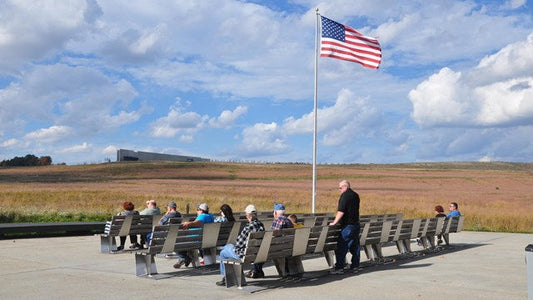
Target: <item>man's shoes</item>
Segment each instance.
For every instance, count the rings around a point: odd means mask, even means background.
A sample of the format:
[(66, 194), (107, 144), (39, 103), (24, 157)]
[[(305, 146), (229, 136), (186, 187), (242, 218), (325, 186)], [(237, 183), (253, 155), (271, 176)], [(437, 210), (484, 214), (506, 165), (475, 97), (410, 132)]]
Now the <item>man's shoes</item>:
[(335, 267), (334, 269), (330, 270), (330, 272), (329, 273), (333, 275), (339, 275), (344, 274), (344, 270), (343, 268), (339, 268)]
[(111, 251), (115, 253), (123, 250), (124, 248), (124, 246), (119, 246), (116, 248), (118, 249)]
[(131, 250), (138, 250), (143, 248), (140, 244), (136, 243), (132, 245), (129, 247)]
[(353, 273), (357, 273), (359, 271), (359, 267), (354, 266), (350, 265), (350, 267), (348, 269), (349, 272)]
[(226, 286), (226, 284), (225, 277), (223, 277), (221, 281), (217, 281), (216, 284), (218, 286)]
[(255, 279), (260, 278), (264, 278), (265, 276), (263, 271), (262, 270), (260, 271), (251, 270), (245, 274), (245, 277), (249, 278), (253, 278)]
[(261, 270), (259, 271), (253, 272), (252, 277), (250, 277), (255, 279), (258, 278), (264, 278), (265, 276), (264, 272)]
[(443, 242), (440, 238), (437, 242), (438, 245), (442, 244)]
[(185, 259), (179, 259), (177, 263), (172, 266), (176, 269), (182, 268), (180, 267), (184, 265), (187, 266), (190, 264), (190, 261), (187, 262)]

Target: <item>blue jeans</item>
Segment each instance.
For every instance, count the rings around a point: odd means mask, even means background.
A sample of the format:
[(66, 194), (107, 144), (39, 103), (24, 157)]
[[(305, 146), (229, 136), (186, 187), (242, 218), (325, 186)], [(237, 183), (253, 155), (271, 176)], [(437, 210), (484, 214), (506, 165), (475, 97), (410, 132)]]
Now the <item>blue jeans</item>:
[(220, 266), (220, 274), (224, 276), (225, 274), (225, 270), (224, 265), (222, 262), (223, 259), (235, 259), (240, 260), (240, 256), (236, 254), (234, 248), (235, 248), (233, 244), (226, 244), (220, 253), (220, 261), (221, 259)]
[(343, 268), (346, 262), (346, 255), (349, 250), (352, 256), (351, 265), (352, 268), (359, 267), (360, 259), (360, 246), (359, 239), (360, 223), (355, 225), (347, 225), (343, 227), (340, 233), (338, 241), (337, 248), (335, 252), (336, 260), (335, 268)]

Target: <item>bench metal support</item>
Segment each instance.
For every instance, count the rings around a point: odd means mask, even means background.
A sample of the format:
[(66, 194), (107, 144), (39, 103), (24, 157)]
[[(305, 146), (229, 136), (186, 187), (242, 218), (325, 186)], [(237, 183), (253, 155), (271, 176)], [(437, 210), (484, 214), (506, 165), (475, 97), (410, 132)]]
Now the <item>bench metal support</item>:
[(100, 235), (101, 241), (101, 247), (100, 252), (103, 253), (110, 253), (117, 250), (117, 247), (115, 237), (107, 235)]
[(246, 281), (243, 270), (243, 265), (239, 262), (230, 261), (226, 260), (221, 261), (224, 265), (225, 271), (225, 275), (226, 287), (228, 288), (234, 286), (238, 286), (236, 287), (240, 288), (245, 285), (246, 285)]
[(142, 254), (136, 253), (135, 255), (136, 267), (136, 275), (139, 276), (147, 276), (149, 277), (155, 274), (157, 274), (157, 270), (155, 262), (155, 256), (150, 254)]

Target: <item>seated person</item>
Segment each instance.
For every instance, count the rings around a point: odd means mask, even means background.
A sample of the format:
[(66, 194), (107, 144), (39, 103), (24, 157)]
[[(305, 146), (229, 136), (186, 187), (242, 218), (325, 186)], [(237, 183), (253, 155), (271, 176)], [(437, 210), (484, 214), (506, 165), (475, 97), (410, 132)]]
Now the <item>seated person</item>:
[[(203, 224), (209, 223), (213, 223), (214, 219), (213, 215), (209, 213), (209, 208), (206, 203), (202, 203), (197, 206), (197, 217), (194, 221), (184, 222), (181, 224), (181, 228), (186, 229), (194, 228), (198, 228), (203, 226)], [(186, 251), (178, 251), (178, 259), (177, 263), (172, 266), (177, 269), (184, 265), (187, 267), (191, 262), (192, 260), (188, 255)]]
[(294, 214), (290, 214), (288, 218), (290, 219), (292, 223), (294, 228), (300, 228), (304, 227), (304, 224), (299, 223), (296, 215)]
[(248, 222), (237, 237), (235, 245), (233, 244), (226, 244), (220, 253), (220, 274), (224, 276), (221, 281), (216, 282), (216, 285), (221, 286), (226, 285), (225, 276), (225, 269), (222, 260), (227, 259), (234, 259), (241, 260), (243, 257), (245, 252), (249, 234), (253, 232), (265, 231), (265, 228), (262, 222), (257, 219), (257, 211), (254, 205), (250, 204), (245, 209), (246, 218)]

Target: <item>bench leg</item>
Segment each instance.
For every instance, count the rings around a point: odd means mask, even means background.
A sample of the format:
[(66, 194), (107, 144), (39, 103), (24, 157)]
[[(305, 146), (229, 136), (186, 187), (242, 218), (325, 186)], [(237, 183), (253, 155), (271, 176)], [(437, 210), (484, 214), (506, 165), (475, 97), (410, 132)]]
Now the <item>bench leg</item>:
[(285, 267), (286, 265), (286, 259), (284, 258), (280, 258), (276, 259), (273, 259), (274, 264), (280, 277), (282, 277), (283, 278), (287, 276), (287, 272)]
[(117, 250), (116, 242), (115, 237), (109, 236), (100, 236), (101, 238), (101, 247), (100, 252), (103, 253), (109, 253), (113, 251)]
[(429, 244), (429, 246), (431, 249), (435, 248), (435, 236), (427, 236), (427, 240)]
[(382, 249), (381, 245), (377, 244), (373, 245), (373, 247), (377, 257), (377, 259), (383, 259), (383, 256)]
[(402, 240), (400, 240), (395, 242), (397, 249), (400, 254), (402, 254), (406, 253), (406, 250)]
[(333, 267), (334, 266), (335, 256), (335, 251), (333, 250), (323, 251), (326, 260), (329, 267)]
[(407, 252), (407, 253), (411, 253), (412, 252), (411, 247), (411, 240), (409, 239), (404, 239), (402, 242), (403, 245)]
[(153, 276), (151, 275), (157, 274), (157, 270), (155, 262), (155, 256), (150, 254), (137, 254), (136, 252), (135, 256), (136, 264), (136, 275), (139, 276)]
[(280, 277), (284, 278), (288, 276), (288, 275), (293, 276), (300, 276), (304, 271), (302, 261), (300, 256), (296, 257), (292, 257), (275, 259), (273, 260), (277, 270)]
[(288, 275), (294, 276), (298, 276), (299, 277), (303, 275), (304, 271), (301, 255), (296, 257), (290, 257), (286, 259), (288, 268)]
[(363, 247), (366, 255), (369, 260), (375, 260), (375, 257), (373, 253), (373, 249), (371, 245), (366, 245)]
[(198, 268), (200, 266), (199, 259), (199, 250), (195, 249), (196, 250), (188, 250), (187, 253), (187, 257), (188, 255), (191, 259), (191, 262), (194, 268)]
[(209, 265), (216, 264), (216, 248), (210, 248), (208, 249), (203, 249), (204, 255), (204, 265)]
[(442, 235), (445, 241), (446, 245), (447, 245), (451, 244), (449, 242), (449, 235), (450, 234), (446, 233)]
[(225, 263), (224, 262), (226, 287), (228, 288), (234, 286), (238, 286), (236, 287), (240, 288), (246, 284), (245, 276), (244, 276), (242, 264), (233, 264)]

